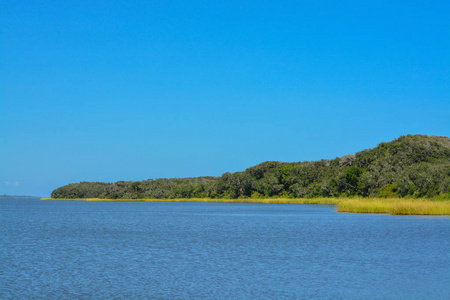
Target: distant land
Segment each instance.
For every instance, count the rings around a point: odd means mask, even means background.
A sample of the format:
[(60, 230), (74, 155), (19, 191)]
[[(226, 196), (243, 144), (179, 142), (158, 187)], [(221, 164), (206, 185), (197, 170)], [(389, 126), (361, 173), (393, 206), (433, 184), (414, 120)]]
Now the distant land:
[(0, 199), (5, 199), (7, 198), (12, 199), (10, 198), (15, 199), (40, 199), (40, 197), (34, 196), (17, 195), (8, 195), (2, 194), (4, 195), (0, 195)]
[(249, 168), (242, 172), (226, 173), (219, 177), (208, 176), (204, 177), (160, 179), (152, 179), (140, 181), (121, 181), (113, 183), (95, 182), (72, 183), (56, 189), (51, 194), (51, 198), (80, 199), (94, 198), (105, 199), (166, 199), (189, 198), (232, 199), (292, 198), (316, 198), (320, 197), (331, 198), (361, 197), (368, 198), (435, 198), (450, 199), (450, 138), (442, 136), (406, 135), (389, 142), (383, 142), (374, 148), (329, 160), (294, 162), (290, 163), (274, 161), (268, 161)]

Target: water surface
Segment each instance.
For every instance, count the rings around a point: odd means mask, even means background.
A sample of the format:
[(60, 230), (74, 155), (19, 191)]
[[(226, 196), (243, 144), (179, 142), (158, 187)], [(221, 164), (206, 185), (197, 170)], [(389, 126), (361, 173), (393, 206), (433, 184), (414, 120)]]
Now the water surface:
[(337, 213), (333, 205), (306, 205), (214, 203), (43, 201), (35, 200), (2, 199), (0, 203), (0, 252), (2, 258), (0, 272), (0, 298), (40, 298), (45, 299), (72, 298), (98, 299), (111, 298), (195, 299), (297, 299), (301, 298), (386, 299), (450, 299), (450, 218), (353, 214)]

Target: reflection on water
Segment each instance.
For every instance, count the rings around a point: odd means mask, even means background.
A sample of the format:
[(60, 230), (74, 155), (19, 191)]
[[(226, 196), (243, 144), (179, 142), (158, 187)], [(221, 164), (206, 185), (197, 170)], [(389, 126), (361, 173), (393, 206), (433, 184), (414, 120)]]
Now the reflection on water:
[(450, 298), (450, 219), (446, 217), (423, 217), (350, 214), (336, 213), (333, 205), (297, 205), (220, 203), (108, 202), (13, 200), (1, 200), (0, 205), (0, 251), (2, 259), (0, 277), (0, 298), (184, 298), (236, 299), (349, 298), (393, 299), (407, 298)]

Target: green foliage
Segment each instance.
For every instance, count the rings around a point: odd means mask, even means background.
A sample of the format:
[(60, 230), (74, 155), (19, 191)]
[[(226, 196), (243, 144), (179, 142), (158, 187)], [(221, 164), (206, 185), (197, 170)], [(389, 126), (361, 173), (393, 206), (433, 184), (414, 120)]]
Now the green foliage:
[(254, 199), (258, 199), (263, 198), (263, 196), (257, 192), (254, 192), (251, 196), (250, 198)]
[(440, 195), (433, 198), (435, 200), (450, 200), (450, 192), (446, 192), (448, 193), (443, 194), (445, 193), (440, 194)]
[(385, 187), (381, 188), (379, 193), (378, 194), (379, 197), (382, 198), (395, 198), (399, 197), (399, 194), (397, 193), (398, 189), (398, 185), (395, 183), (393, 184), (387, 184)]
[(270, 161), (251, 167), (242, 172), (226, 173), (219, 177), (180, 178), (146, 180), (135, 182), (120, 181), (115, 183), (87, 182), (74, 183), (56, 189), (52, 194), (52, 198), (127, 198), (131, 199), (148, 198), (227, 198), (238, 199), (268, 197), (337, 197), (352, 196), (375, 197), (436, 197), (450, 193), (450, 139), (446, 137), (415, 135), (407, 135), (387, 143), (380, 143), (377, 147), (331, 160), (289, 163)]
[(350, 194), (356, 194), (358, 191), (358, 189), (361, 189), (360, 181), (360, 177), (363, 172), (364, 171), (360, 168), (353, 166), (346, 168), (345, 172), (345, 176), (346, 190)]

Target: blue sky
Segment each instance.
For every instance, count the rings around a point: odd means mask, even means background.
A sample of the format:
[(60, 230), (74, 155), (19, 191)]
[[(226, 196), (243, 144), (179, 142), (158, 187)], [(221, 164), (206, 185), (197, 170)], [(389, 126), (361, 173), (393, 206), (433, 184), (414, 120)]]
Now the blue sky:
[(219, 176), (225, 172), (241, 171), (266, 160), (295, 161), (329, 159), (362, 150), (407, 134), (450, 135), (450, 2), (446, 1), (15, 1), (3, 0), (0, 9), (1, 40), (0, 65), (0, 193), (48, 196), (54, 188), (73, 182), (135, 180), (166, 177)]

